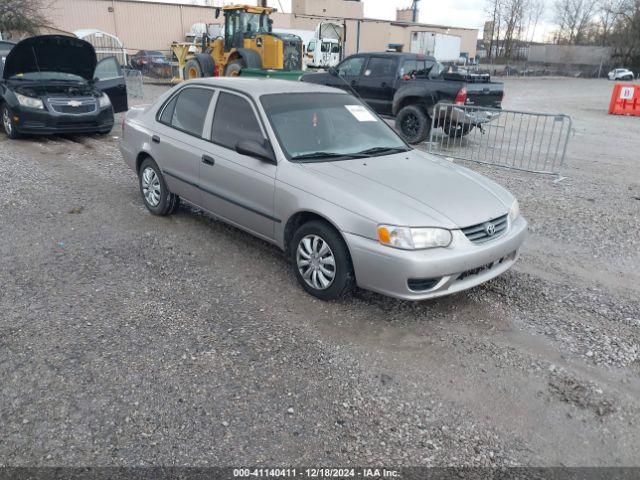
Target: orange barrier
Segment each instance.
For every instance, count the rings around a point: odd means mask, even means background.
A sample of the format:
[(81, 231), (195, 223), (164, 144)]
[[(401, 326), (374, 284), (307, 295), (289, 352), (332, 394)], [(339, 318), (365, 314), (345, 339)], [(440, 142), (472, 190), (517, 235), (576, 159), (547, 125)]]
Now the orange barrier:
[(617, 83), (614, 86), (609, 107), (608, 113), (618, 115), (640, 116), (640, 85), (632, 84)]

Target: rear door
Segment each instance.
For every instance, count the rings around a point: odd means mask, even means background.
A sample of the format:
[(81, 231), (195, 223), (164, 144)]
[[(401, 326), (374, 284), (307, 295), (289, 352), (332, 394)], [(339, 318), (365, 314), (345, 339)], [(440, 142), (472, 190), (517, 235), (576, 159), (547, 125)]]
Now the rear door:
[(123, 112), (128, 110), (128, 105), (126, 81), (123, 71), (115, 57), (109, 57), (100, 61), (96, 66), (94, 76), (97, 80), (95, 86), (100, 90), (108, 95), (111, 101), (115, 113)]
[(377, 113), (385, 115), (391, 115), (393, 99), (398, 73), (398, 59), (390, 56), (371, 56), (356, 87), (356, 89), (361, 96)]
[(245, 229), (256, 235), (269, 240), (273, 239), (275, 222), (280, 220), (274, 218), (274, 202), (276, 165), (266, 161), (237, 153), (234, 149), (240, 140), (266, 141), (267, 137), (257, 111), (251, 101), (243, 95), (221, 90), (216, 99), (211, 131), (211, 142), (207, 145), (205, 154), (200, 165), (200, 185), (202, 189), (203, 207), (229, 222)]
[(208, 87), (185, 86), (176, 93), (163, 107), (158, 116), (153, 135), (149, 143), (151, 148), (150, 153), (162, 170), (170, 191), (197, 205), (202, 205), (202, 195), (198, 185), (200, 166), (205, 150), (208, 146), (208, 141), (203, 137), (208, 136), (207, 120), (210, 116), (212, 101), (215, 91)]

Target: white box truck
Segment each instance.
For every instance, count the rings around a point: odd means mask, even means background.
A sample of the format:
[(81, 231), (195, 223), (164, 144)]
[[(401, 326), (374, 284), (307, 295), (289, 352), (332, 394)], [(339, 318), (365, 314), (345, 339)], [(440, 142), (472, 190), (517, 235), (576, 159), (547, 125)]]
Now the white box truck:
[(411, 41), (411, 53), (417, 53), (435, 57), (440, 62), (458, 62), (460, 58), (460, 49), (461, 39), (459, 36), (427, 31), (412, 32)]

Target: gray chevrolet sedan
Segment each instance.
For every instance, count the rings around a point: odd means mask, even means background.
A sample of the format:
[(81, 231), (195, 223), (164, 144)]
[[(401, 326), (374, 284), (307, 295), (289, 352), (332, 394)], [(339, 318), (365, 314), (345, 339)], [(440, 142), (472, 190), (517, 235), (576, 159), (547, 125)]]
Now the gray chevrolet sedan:
[(527, 232), (527, 223), (520, 213), (517, 201), (507, 190), (475, 172), (409, 147), (388, 125), (363, 103), (343, 91), (313, 84), (279, 80), (240, 78), (210, 78), (185, 82), (167, 92), (150, 107), (130, 109), (124, 121), (120, 147), (126, 163), (138, 174), (141, 197), (151, 214), (166, 215), (173, 213), (181, 200), (192, 204), (231, 224), (280, 247), (289, 257), (299, 283), (307, 292), (323, 300), (335, 299), (350, 293), (355, 286), (403, 299), (418, 300), (443, 296), (481, 284), (507, 270), (514, 263)]

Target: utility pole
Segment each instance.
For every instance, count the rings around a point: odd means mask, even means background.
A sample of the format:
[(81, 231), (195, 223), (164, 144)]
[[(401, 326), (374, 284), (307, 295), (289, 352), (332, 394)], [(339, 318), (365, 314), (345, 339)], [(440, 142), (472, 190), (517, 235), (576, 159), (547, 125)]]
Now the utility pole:
[(418, 5), (420, 0), (413, 0), (412, 9), (412, 22), (414, 22), (414, 23), (418, 21)]

